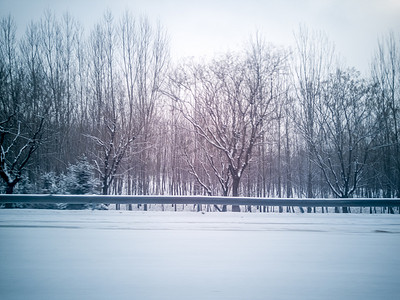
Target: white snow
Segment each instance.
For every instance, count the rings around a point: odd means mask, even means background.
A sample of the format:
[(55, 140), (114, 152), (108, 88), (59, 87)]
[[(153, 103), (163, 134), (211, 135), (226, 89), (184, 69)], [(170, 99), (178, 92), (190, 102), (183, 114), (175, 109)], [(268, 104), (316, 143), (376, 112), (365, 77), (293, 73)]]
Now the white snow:
[(0, 299), (175, 299), (361, 299), (396, 299), (400, 293), (400, 216), (380, 214), (288, 214), (230, 213), (160, 212), (16, 210), (0, 210)]

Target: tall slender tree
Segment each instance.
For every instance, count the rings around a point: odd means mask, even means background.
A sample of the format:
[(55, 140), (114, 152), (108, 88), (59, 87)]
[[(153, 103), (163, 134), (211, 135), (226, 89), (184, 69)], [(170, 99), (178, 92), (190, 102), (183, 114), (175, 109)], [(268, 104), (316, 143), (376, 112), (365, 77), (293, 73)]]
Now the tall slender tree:
[(295, 35), (296, 43), (295, 59), (293, 65), (294, 84), (296, 96), (299, 106), (294, 120), (305, 140), (305, 144), (307, 156), (306, 177), (306, 195), (309, 199), (315, 196), (313, 184), (313, 176), (314, 172), (312, 158), (313, 147), (311, 142), (315, 137), (316, 125), (316, 108), (321, 100), (322, 84), (326, 79), (332, 64), (334, 48), (323, 33), (311, 32), (305, 27), (300, 27), (298, 31)]

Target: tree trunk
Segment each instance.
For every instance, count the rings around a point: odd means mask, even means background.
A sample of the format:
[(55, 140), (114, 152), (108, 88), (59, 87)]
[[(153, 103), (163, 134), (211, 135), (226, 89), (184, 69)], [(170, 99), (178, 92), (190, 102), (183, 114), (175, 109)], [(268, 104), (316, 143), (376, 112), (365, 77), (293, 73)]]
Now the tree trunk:
[[(307, 175), (307, 197), (309, 198), (313, 198), (313, 194), (312, 177), (312, 163), (310, 157), (308, 157)], [(312, 208), (311, 207), (307, 207), (307, 213), (311, 213), (312, 212)], [(311, 152), (309, 152), (309, 155), (311, 155)]]
[(107, 195), (108, 193), (108, 187), (107, 180), (106, 176), (103, 180), (102, 193), (103, 195)]
[[(240, 177), (238, 176), (233, 176), (232, 180), (232, 193), (233, 197), (238, 197), (239, 195), (239, 189)], [(239, 205), (232, 205), (232, 212), (240, 212), (240, 208)]]
[[(14, 188), (17, 183), (20, 180), (15, 180), (11, 183), (7, 182), (6, 193), (7, 194), (13, 194)], [(5, 208), (14, 208), (14, 207), (13, 203), (5, 203), (4, 209)]]
[(13, 194), (14, 188), (17, 182), (15, 181), (14, 181), (10, 183), (7, 183), (6, 192), (6, 194)]

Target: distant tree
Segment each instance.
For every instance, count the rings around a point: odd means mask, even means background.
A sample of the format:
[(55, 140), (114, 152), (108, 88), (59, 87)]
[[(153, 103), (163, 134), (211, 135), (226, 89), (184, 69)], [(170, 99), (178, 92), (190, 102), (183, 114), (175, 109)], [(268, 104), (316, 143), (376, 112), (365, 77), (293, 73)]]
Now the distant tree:
[(90, 194), (96, 194), (99, 183), (95, 176), (94, 171), (94, 167), (90, 164), (85, 156), (80, 158), (77, 163), (68, 167), (67, 172), (64, 179), (66, 191), (69, 194), (75, 194), (79, 195)]
[[(75, 164), (69, 165), (65, 174), (63, 173), (58, 176), (53, 172), (44, 173), (41, 177), (41, 183), (39, 192), (45, 194), (71, 194), (76, 195), (97, 194), (100, 184), (98, 180), (95, 176), (95, 171), (93, 166), (87, 160), (86, 156), (81, 156)], [(88, 207), (88, 205), (77, 204), (59, 205), (49, 205), (38, 207), (41, 208), (66, 209), (83, 209)], [(102, 205), (98, 205), (97, 208), (103, 207)]]
[[(61, 176), (62, 182), (60, 182), (60, 188), (65, 187), (65, 192), (68, 194), (80, 195), (91, 194), (96, 194), (99, 186), (99, 182), (94, 173), (94, 167), (90, 164), (85, 156), (81, 157), (77, 163), (69, 166), (65, 175), (66, 176)], [(69, 204), (65, 207), (68, 209), (83, 209), (88, 207), (88, 205), (78, 204)]]
[(377, 52), (374, 59), (372, 67), (372, 78), (378, 89), (379, 93), (379, 100), (377, 103), (377, 108), (381, 118), (381, 128), (379, 154), (382, 170), (380, 175), (386, 197), (391, 197), (395, 195), (400, 196), (400, 37), (392, 32), (385, 37), (379, 40)]
[[(294, 78), (293, 77), (295, 95), (298, 104), (298, 109), (295, 115), (294, 121), (296, 125), (306, 142), (306, 183), (306, 196), (310, 198), (314, 197), (313, 179), (314, 173), (312, 158), (312, 145), (309, 141), (313, 140), (317, 129), (316, 116), (316, 108), (321, 100), (322, 89), (322, 85), (329, 73), (332, 63), (334, 51), (333, 45), (329, 42), (326, 36), (317, 32), (310, 32), (304, 27), (300, 27), (298, 31), (295, 35), (296, 40), (295, 59), (292, 65)], [(309, 213), (312, 208), (308, 208)]]
[(39, 191), (40, 193), (49, 194), (72, 194), (77, 195), (94, 194), (98, 194), (99, 182), (95, 175), (95, 169), (87, 160), (86, 156), (79, 158), (76, 164), (69, 165), (65, 174), (63, 173), (58, 176), (55, 172), (44, 173), (41, 177), (41, 183)]
[(313, 139), (308, 141), (312, 145), (313, 161), (319, 166), (328, 185), (335, 196), (341, 198), (347, 198), (353, 196), (361, 181), (378, 132), (377, 117), (374, 112), (375, 94), (371, 86), (359, 78), (359, 74), (353, 70), (344, 71), (339, 69), (331, 76), (324, 88), (323, 100), (316, 110), (315, 122), (319, 125)]
[(38, 192), (45, 194), (62, 194), (62, 192), (59, 186), (60, 186), (60, 178), (54, 173), (56, 172), (50, 172), (43, 174), (41, 177), (41, 182), (40, 191)]
[(94, 142), (94, 150), (92, 154), (94, 158), (96, 171), (100, 174), (100, 179), (102, 186), (102, 194), (107, 195), (110, 191), (112, 185), (117, 175), (119, 168), (128, 149), (136, 138), (137, 131), (135, 133), (133, 126), (127, 126), (126, 112), (130, 110), (125, 105), (123, 99), (122, 83), (117, 70), (118, 63), (117, 58), (116, 47), (118, 44), (116, 29), (111, 12), (106, 12), (101, 23), (97, 24), (90, 37), (90, 50), (89, 55), (91, 78), (91, 89), (93, 98), (95, 99), (92, 112), (93, 128), (91, 132), (84, 135)]
[[(136, 187), (137, 194), (150, 194), (151, 171), (152, 167), (151, 158), (152, 152), (156, 151), (157, 140), (155, 124), (157, 124), (157, 115), (160, 111), (159, 107), (161, 96), (160, 89), (165, 80), (169, 60), (168, 44), (165, 30), (159, 25), (153, 26), (147, 18), (134, 18), (129, 12), (125, 12), (120, 23), (120, 35), (122, 66), (122, 79), (127, 98), (125, 109), (125, 130), (130, 130), (136, 133), (135, 145), (130, 150), (128, 164), (128, 178), (135, 177)], [(147, 210), (147, 204), (145, 204), (143, 209)], [(159, 157), (158, 152), (153, 157)]]

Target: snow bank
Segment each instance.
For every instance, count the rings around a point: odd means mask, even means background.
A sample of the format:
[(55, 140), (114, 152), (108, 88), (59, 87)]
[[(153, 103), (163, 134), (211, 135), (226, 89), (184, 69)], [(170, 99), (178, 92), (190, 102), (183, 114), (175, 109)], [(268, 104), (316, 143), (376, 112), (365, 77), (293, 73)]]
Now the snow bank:
[(93, 211), (9, 210), (0, 210), (0, 299), (349, 299), (394, 299), (399, 295), (400, 259), (398, 252), (400, 248), (400, 215), (328, 214), (276, 214), (164, 212)]

